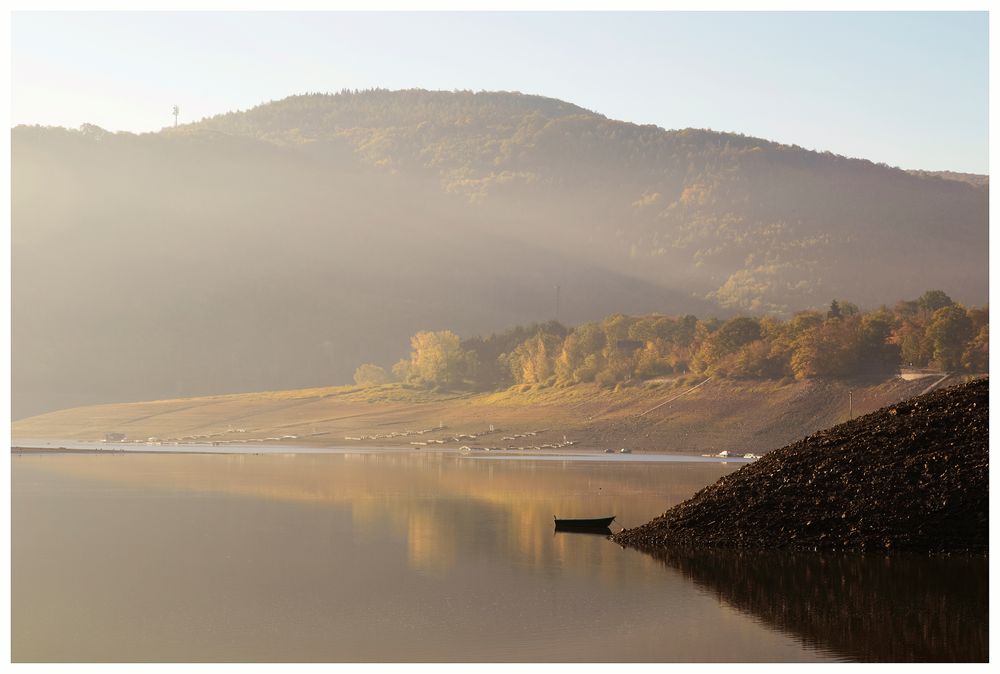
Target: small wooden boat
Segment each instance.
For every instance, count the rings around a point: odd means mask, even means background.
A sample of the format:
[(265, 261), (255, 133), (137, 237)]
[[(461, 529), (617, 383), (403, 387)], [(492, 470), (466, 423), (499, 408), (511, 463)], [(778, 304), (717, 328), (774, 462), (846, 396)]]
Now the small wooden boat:
[(560, 530), (586, 531), (607, 530), (616, 516), (602, 518), (586, 519), (560, 519), (554, 516), (555, 529)]

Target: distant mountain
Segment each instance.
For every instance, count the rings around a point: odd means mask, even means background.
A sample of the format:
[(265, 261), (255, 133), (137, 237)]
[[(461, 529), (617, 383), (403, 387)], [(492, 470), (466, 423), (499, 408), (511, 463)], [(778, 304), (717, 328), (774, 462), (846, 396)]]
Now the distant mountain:
[(453, 328), (465, 335), (555, 317), (555, 286), (560, 285), (559, 319), (572, 323), (621, 312), (725, 314), (741, 311), (787, 313), (843, 297), (867, 307), (941, 288), (958, 302), (986, 303), (988, 188), (742, 136), (701, 130), (672, 131), (620, 122), (560, 101), (517, 93), (377, 91), (296, 96), (151, 134), (112, 134), (87, 124), (79, 130), (18, 126), (12, 133), (13, 373), (14, 417), (77, 404), (343, 383), (361, 361), (394, 363), (407, 336), (420, 329)]

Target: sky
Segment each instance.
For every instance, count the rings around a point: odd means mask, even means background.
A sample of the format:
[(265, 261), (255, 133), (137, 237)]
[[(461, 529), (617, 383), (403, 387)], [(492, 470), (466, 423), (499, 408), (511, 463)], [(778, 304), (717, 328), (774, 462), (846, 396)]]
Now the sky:
[(907, 168), (988, 173), (988, 15), (984, 12), (716, 13), (672, 12), (277, 13), (273, 12), (14, 13), (12, 17), (12, 123), (76, 127), (89, 122), (113, 131), (152, 132), (173, 123), (172, 106), (178, 105), (183, 123), (300, 93), (374, 87), (521, 91), (565, 100), (615, 119), (673, 129), (692, 127), (734, 132)]

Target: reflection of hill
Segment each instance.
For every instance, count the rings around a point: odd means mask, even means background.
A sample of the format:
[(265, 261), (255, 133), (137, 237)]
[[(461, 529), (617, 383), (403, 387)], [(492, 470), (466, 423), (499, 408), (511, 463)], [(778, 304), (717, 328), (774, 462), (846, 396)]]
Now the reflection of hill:
[(791, 554), (778, 552), (696, 551), (676, 549), (656, 555), (661, 561), (716, 594), (723, 601), (771, 626), (802, 639), (807, 645), (827, 649), (846, 658), (867, 661), (967, 661), (982, 662), (988, 660), (988, 563), (986, 558)]
[(405, 538), (410, 565), (425, 572), (442, 572), (454, 566), (457, 558), (511, 559), (517, 565), (533, 568), (561, 567), (572, 573), (595, 575), (615, 586), (623, 572), (620, 552), (612, 544), (597, 546), (570, 535), (553, 536), (552, 515), (579, 516), (615, 513), (623, 524), (634, 525), (679, 502), (733, 468), (713, 464), (629, 465), (477, 460), (448, 454), (381, 453), (330, 455), (63, 455), (52, 457), (19, 456), (14, 460), (88, 480), (110, 481), (138, 488), (221, 494), (262, 499), (349, 507), (356, 531), (363, 535), (386, 533)]

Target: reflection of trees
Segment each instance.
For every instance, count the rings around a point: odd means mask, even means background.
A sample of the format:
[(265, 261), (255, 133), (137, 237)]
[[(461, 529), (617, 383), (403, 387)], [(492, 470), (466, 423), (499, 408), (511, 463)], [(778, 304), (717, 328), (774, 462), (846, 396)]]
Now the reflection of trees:
[[(576, 579), (579, 587), (662, 593), (667, 573), (655, 573), (656, 559), (590, 536), (553, 533), (552, 514), (576, 517), (615, 513), (626, 526), (645, 521), (719, 477), (726, 468), (715, 465), (594, 464), (479, 460), (426, 452), (337, 455), (103, 455), (18, 456), (14, 470), (29, 466), (84, 482), (116, 483), (123, 489), (175, 492), (180, 499), (192, 493), (300, 504), (309, 508), (328, 508), (352, 522), (353, 536), (390, 543), (376, 549), (399, 551), (413, 570), (426, 574), (487, 573), (506, 567), (529, 569), (546, 576)], [(850, 659), (877, 661), (985, 660), (987, 656), (987, 564), (984, 558), (832, 555), (772, 553), (671, 551), (660, 560), (732, 607), (813, 647)], [(636, 573), (636, 564), (646, 564), (648, 572)]]
[(621, 550), (592, 537), (567, 534), (554, 537), (552, 516), (587, 517), (616, 514), (627, 525), (639, 524), (680, 502), (733, 468), (711, 464), (622, 464), (474, 459), (449, 454), (396, 452), (376, 452), (340, 455), (312, 454), (284, 455), (62, 455), (54, 457), (22, 457), (18, 459), (84, 479), (118, 482), (132, 486), (334, 506), (349, 506), (356, 532), (374, 536), (386, 531), (405, 540), (409, 564), (424, 572), (446, 572), (460, 559), (490, 564), (500, 561), (527, 568), (554, 569), (599, 579), (615, 587), (626, 583)]
[(988, 560), (984, 557), (941, 557), (796, 554), (768, 552), (670, 550), (656, 555), (660, 560), (712, 592), (723, 601), (771, 626), (802, 639), (806, 644), (831, 651), (848, 659), (867, 661), (986, 661), (988, 657)]

